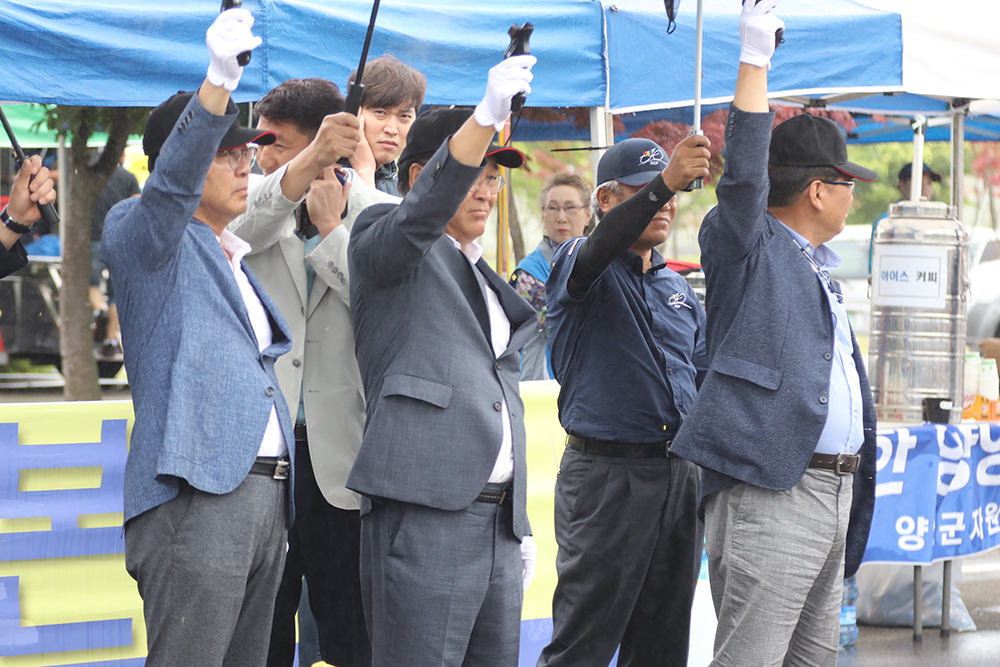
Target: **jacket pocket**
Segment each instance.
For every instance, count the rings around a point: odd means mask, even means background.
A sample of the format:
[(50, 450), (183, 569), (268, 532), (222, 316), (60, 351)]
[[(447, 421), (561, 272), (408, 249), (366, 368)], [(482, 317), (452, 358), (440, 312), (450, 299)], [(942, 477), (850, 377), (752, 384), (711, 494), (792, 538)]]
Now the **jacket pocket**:
[(394, 396), (403, 396), (422, 401), (441, 408), (447, 408), (450, 404), (454, 387), (411, 375), (388, 375), (384, 379), (380, 395), (381, 397)]
[(729, 376), (745, 380), (770, 390), (777, 390), (781, 383), (783, 373), (779, 370), (767, 367), (736, 356), (719, 354), (712, 363), (711, 370)]

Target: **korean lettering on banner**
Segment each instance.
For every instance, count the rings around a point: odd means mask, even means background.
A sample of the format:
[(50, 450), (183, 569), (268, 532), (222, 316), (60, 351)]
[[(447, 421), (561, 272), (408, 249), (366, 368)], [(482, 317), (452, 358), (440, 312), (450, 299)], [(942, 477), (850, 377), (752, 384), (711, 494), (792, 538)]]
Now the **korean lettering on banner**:
[(12, 412), (0, 405), (0, 585), (0, 665), (9, 658), (26, 667), (39, 667), (70, 662), (81, 665), (99, 664), (110, 667), (141, 667), (145, 653), (141, 603), (134, 583), (125, 571), (122, 521), (123, 477), (127, 450), (127, 424), (132, 415), (131, 405), (121, 402), (19, 405)]
[(1000, 424), (978, 423), (966, 425), (930, 425), (879, 431), (877, 437), (877, 477), (875, 510), (865, 561), (926, 563), (977, 553), (1000, 545)]

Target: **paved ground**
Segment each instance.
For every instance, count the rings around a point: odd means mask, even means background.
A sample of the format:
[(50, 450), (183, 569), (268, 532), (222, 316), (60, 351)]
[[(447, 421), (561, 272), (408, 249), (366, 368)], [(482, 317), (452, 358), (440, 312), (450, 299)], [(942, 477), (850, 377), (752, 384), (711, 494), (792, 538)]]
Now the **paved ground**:
[(923, 643), (914, 643), (912, 628), (892, 628), (861, 626), (859, 640), (855, 646), (842, 652), (838, 661), (838, 667), (995, 667), (1000, 664), (1000, 549), (964, 560), (962, 568), (964, 581), (958, 585), (964, 602), (978, 628), (975, 632), (953, 633), (949, 639), (941, 639), (938, 628), (924, 628)]

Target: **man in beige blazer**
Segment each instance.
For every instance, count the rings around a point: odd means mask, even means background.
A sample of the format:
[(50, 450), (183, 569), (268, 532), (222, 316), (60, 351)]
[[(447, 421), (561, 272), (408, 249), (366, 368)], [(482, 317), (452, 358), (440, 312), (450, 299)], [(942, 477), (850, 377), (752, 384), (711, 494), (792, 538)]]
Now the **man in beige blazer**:
[(307, 579), (311, 609), (316, 620), (322, 660), (337, 667), (366, 667), (370, 662), (370, 647), (363, 614), (359, 578), (359, 496), (344, 487), (361, 442), (365, 418), (365, 400), (354, 350), (354, 336), (349, 301), (347, 244), (355, 216), (372, 203), (399, 200), (363, 184), (352, 172), (335, 166), (341, 157), (350, 157), (361, 137), (356, 117), (341, 112), (345, 101), (334, 83), (321, 79), (288, 80), (267, 94), (255, 107), (259, 127), (276, 132), (277, 141), (256, 158), (266, 177), (250, 183), (248, 212), (229, 228), (253, 246), (247, 260), (289, 324), (294, 347), (276, 366), (279, 384), (286, 397), (295, 427), (298, 520), (289, 532), (289, 550), (282, 586), (276, 602), (268, 665), (291, 665), (294, 657), (294, 615), (299, 602), (303, 573)]

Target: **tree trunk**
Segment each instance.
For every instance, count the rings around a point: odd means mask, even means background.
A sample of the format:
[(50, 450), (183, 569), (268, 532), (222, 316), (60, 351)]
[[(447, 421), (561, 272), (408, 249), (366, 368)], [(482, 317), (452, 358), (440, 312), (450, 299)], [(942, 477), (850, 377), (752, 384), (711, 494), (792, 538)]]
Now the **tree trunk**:
[(99, 400), (101, 396), (92, 333), (90, 327), (93, 315), (88, 298), (91, 254), (90, 239), (91, 219), (96, 198), (108, 181), (118, 163), (131, 129), (125, 108), (111, 110), (108, 142), (100, 158), (93, 165), (89, 165), (86, 143), (93, 130), (92, 110), (82, 109), (73, 133), (72, 158), (73, 169), (70, 174), (69, 210), (65, 211), (62, 272), (63, 282), (60, 295), (62, 373), (65, 379), (64, 396), (65, 400)]

